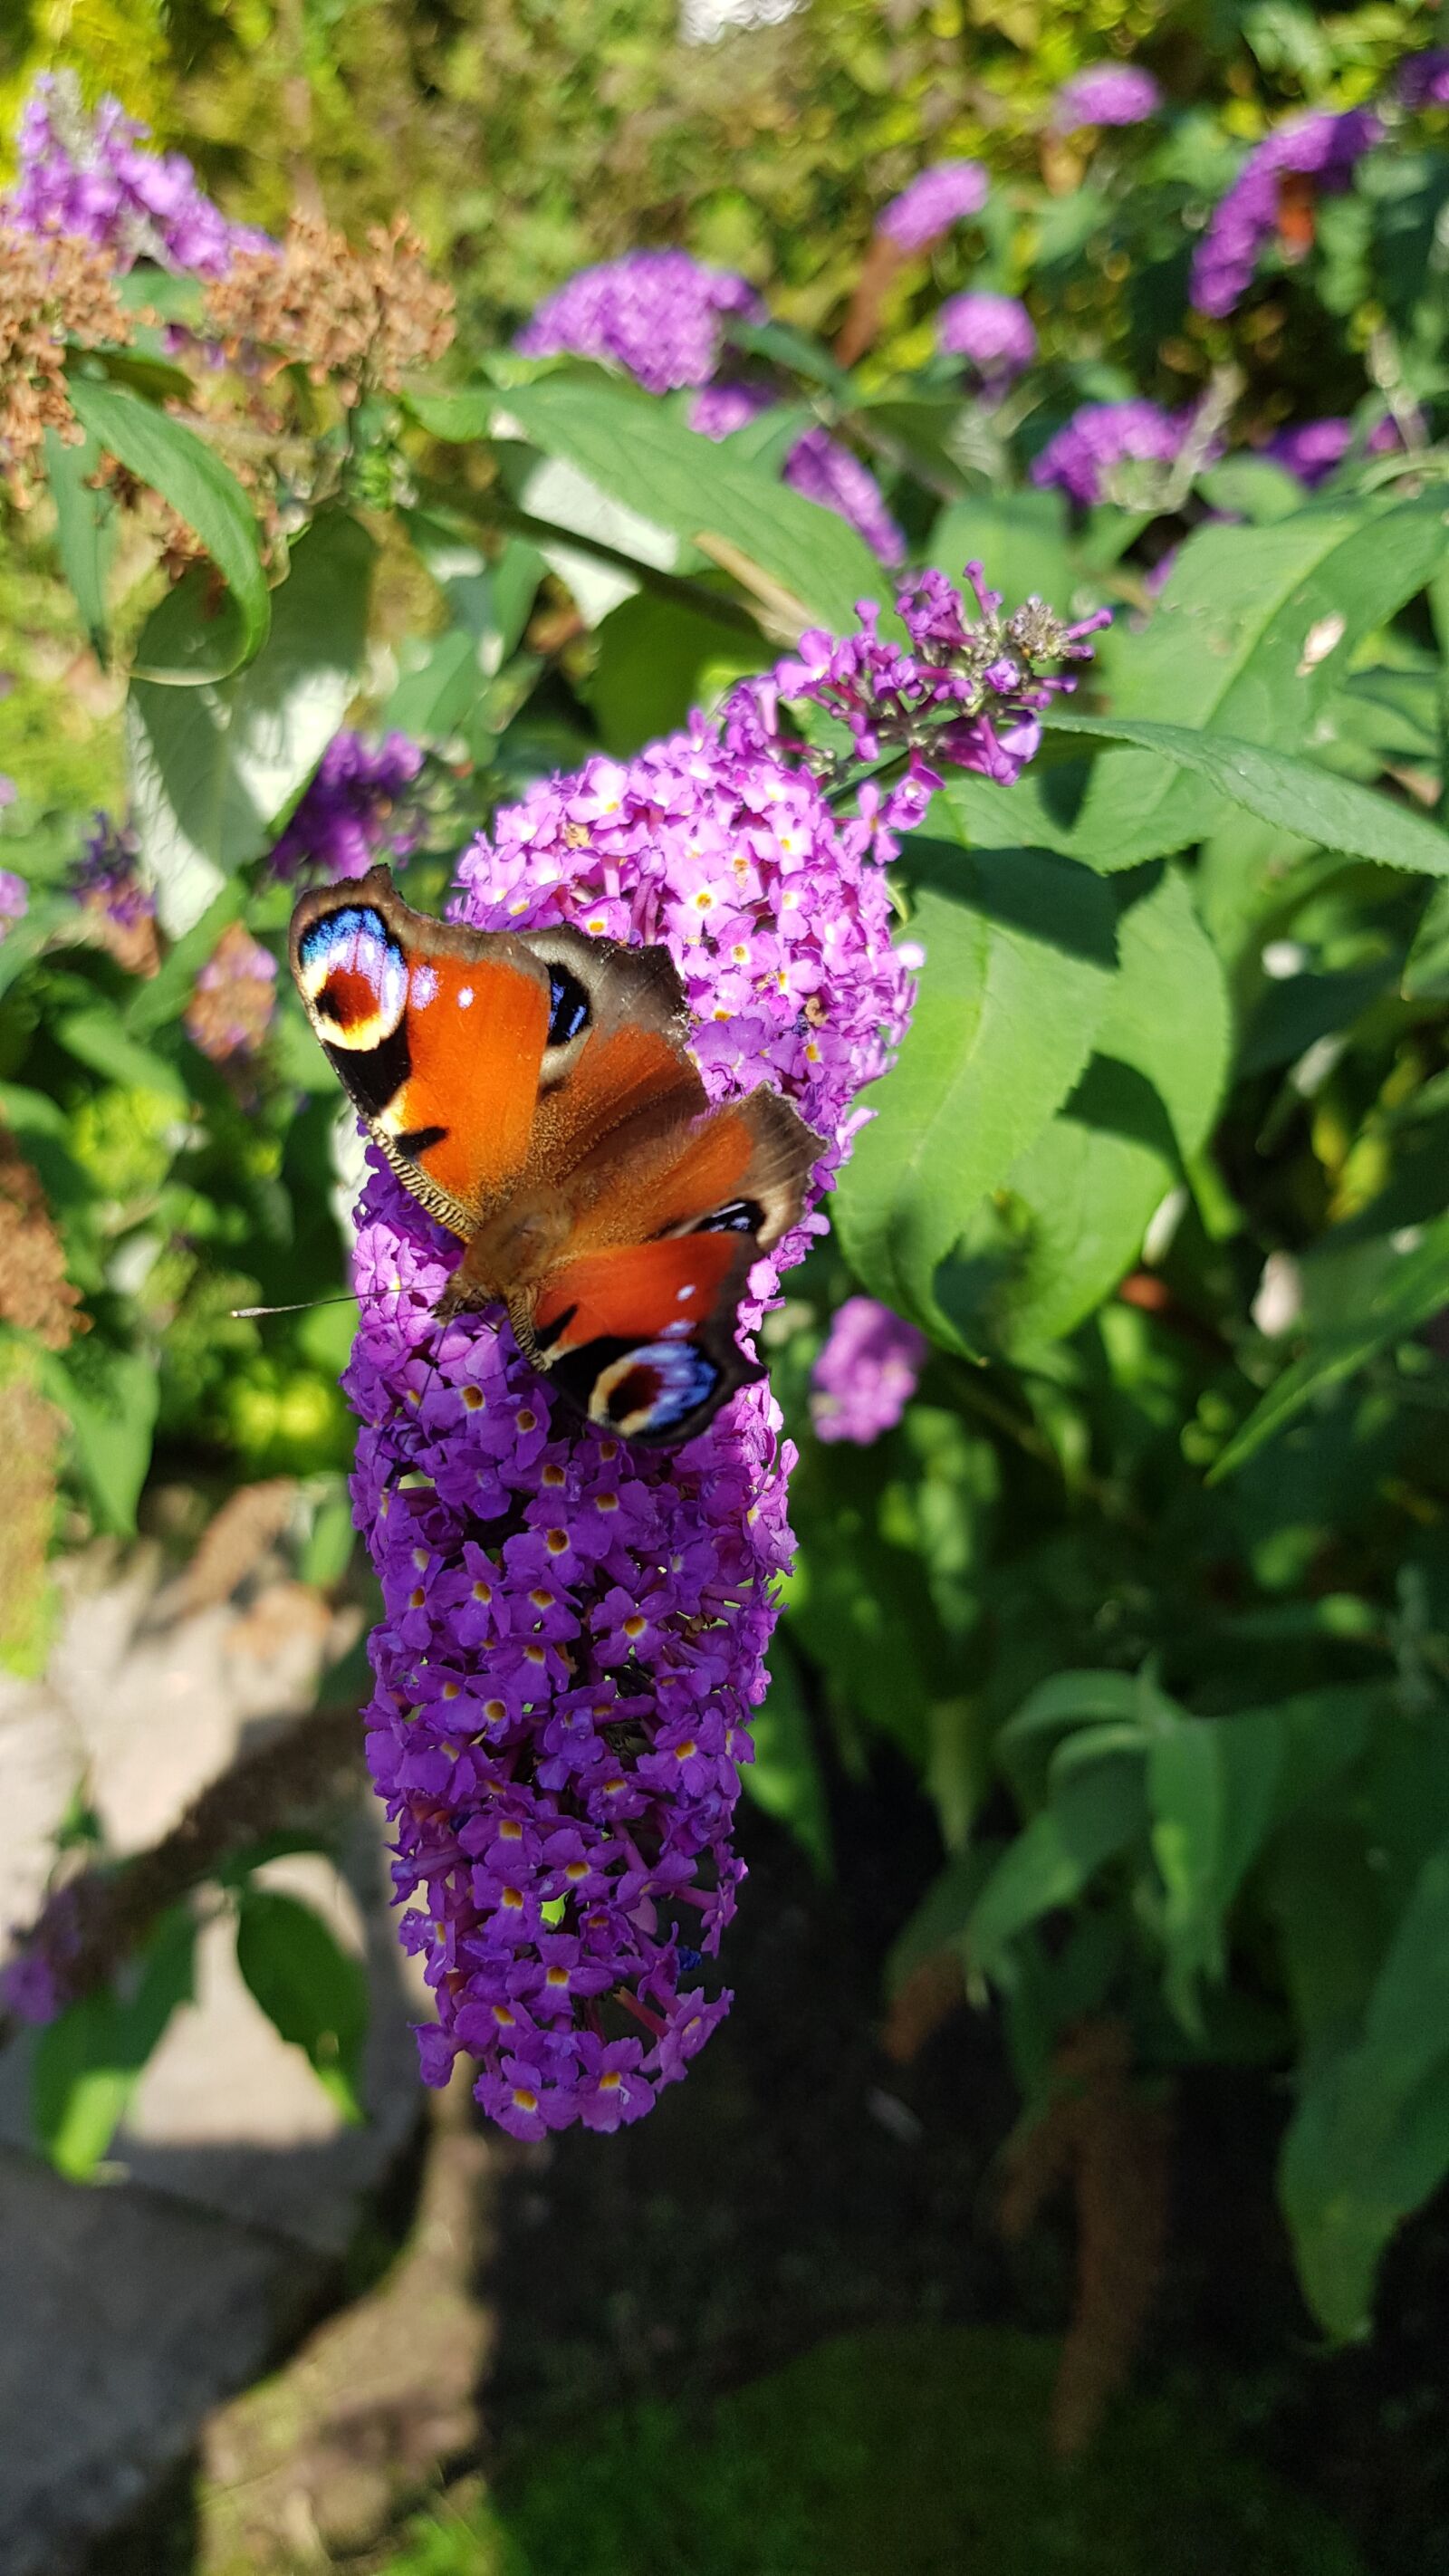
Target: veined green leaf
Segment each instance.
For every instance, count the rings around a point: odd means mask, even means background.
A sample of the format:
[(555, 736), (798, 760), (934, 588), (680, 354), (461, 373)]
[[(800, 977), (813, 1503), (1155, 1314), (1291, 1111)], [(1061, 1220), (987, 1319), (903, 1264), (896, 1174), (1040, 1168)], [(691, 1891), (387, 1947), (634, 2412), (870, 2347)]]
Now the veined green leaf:
[(1449, 837), (1406, 805), (1296, 757), (1216, 733), (1197, 733), (1181, 726), (1115, 716), (1095, 717), (1053, 713), (1048, 720), (1052, 731), (1131, 743), (1201, 775), (1225, 796), (1270, 824), (1311, 838), (1328, 848), (1397, 868), (1441, 876), (1449, 874)]
[(1105, 889), (1087, 873), (1038, 850), (972, 852), (934, 843), (912, 849), (919, 888), (911, 927), (927, 956), (915, 1013), (896, 1066), (868, 1095), (878, 1117), (858, 1138), (835, 1201), (836, 1224), (851, 1265), (871, 1291), (954, 1348), (966, 1346), (938, 1302), (934, 1276), (987, 1193), (998, 1188), (1082, 1070), (1112, 991), (1113, 920)]
[[(250, 662), (266, 642), (272, 606), (261, 561), (258, 526), (243, 490), (218, 457), (193, 430), (121, 386), (78, 372), (70, 379), (70, 394), (78, 420), (99, 445), (162, 497), (197, 535), (226, 583), (236, 614), (220, 656), (213, 659), (209, 677), (221, 678)], [(149, 667), (144, 636), (136, 667)], [(189, 672), (167, 670), (167, 677), (190, 677)]]
[(37, 2142), (56, 2167), (73, 2181), (89, 2180), (105, 2156), (139, 2078), (177, 2007), (192, 2000), (196, 1924), (187, 1909), (178, 1905), (161, 1918), (147, 1945), (135, 1991), (126, 1999), (103, 1989), (70, 2007), (45, 2029), (37, 2042), (31, 2077), (31, 2116)]

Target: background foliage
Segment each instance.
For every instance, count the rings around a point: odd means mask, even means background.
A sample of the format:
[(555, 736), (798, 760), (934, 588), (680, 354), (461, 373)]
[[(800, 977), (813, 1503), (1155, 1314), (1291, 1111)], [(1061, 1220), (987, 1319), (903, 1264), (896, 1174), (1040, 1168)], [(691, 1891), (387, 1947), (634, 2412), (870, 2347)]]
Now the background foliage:
[[(942, 1960), (975, 2000), (998, 1997), (1029, 2114), (1052, 2105), (1065, 2033), (1111, 2014), (1148, 2085), (1204, 2058), (1292, 2071), (1280, 2191), (1308, 2303), (1331, 2335), (1363, 2326), (1385, 2241), (1449, 2168), (1449, 1557), (1444, 1460), (1449, 839), (1441, 829), (1449, 719), (1442, 235), (1449, 169), (1437, 110), (1318, 211), (1307, 257), (1276, 249), (1227, 323), (1187, 311), (1186, 252), (1249, 143), (1285, 108), (1359, 103), (1437, 23), (1423, 8), (1174, 7), (824, 7), (713, 50), (680, 46), (666, 7), (308, 5), (51, 11), (38, 0), (3, 35), (8, 103), (39, 66), (72, 60), (183, 144), (232, 213), (281, 228), (288, 197), (316, 195), (351, 229), (407, 203), (458, 288), (460, 339), (448, 367), (346, 411), (288, 378), (314, 482), (257, 536), (256, 501), (159, 326), (73, 370), (79, 421), (192, 531), (197, 564), (169, 589), (156, 517), (52, 463), (51, 495), (12, 527), (3, 579), (2, 858), (29, 879), (31, 909), (0, 947), (0, 1112), (43, 1197), (91, 1326), (10, 1315), (5, 1370), (69, 1426), (57, 1535), (132, 1531), (150, 1478), (301, 1473), (316, 1566), (338, 1571), (347, 1305), (255, 1326), (230, 1309), (334, 1291), (342, 1274), (345, 1122), (285, 980), (259, 1043), (208, 1052), (189, 1013), (197, 977), (235, 922), (275, 958), (292, 898), (269, 853), (342, 722), (401, 727), (424, 747), (405, 890), (435, 904), (466, 833), (542, 770), (637, 747), (776, 650), (780, 600), (837, 629), (884, 577), (853, 532), (775, 480), (783, 429), (820, 421), (871, 458), (919, 560), (1112, 618), (1091, 683), (1018, 786), (954, 775), (900, 863), (900, 900), (927, 955), (915, 1025), (836, 1201), (836, 1229), (770, 1327), (774, 1377), (803, 1452), (791, 1514), (800, 1537), (754, 1788), (831, 1865), (822, 1746), (854, 1766), (887, 1739), (935, 1800), (943, 1865), (896, 1957), (897, 2009)], [(927, 159), (985, 154), (989, 209), (895, 279), (878, 341), (849, 375), (816, 337), (767, 339), (774, 411), (724, 447), (694, 437), (681, 409), (579, 363), (520, 363), (504, 343), (537, 298), (585, 259), (665, 241), (741, 267), (800, 334), (837, 327), (882, 201)], [(1207, 389), (1217, 444), (1082, 509), (1030, 477), (1050, 433), (1083, 402)], [(808, 1380), (834, 1308), (861, 1286), (928, 1333), (931, 1359), (901, 1424), (868, 1449), (812, 1436)], [(104, 2152), (117, 2096), (94, 2092), (95, 2065), (143, 2057), (187, 1973), (164, 1929), (103, 2033), (63, 2020), (48, 2061), (47, 2136), (73, 2171)], [(298, 1983), (302, 1943), (242, 1874), (228, 1892), (257, 1999), (345, 2093), (357, 2008), (330, 1964)], [(127, 805), (159, 900), (159, 973), (143, 973), (88, 931), (70, 877), (92, 807)], [(1028, 296), (1042, 356), (1004, 405), (981, 404), (933, 342), (940, 295), (968, 282)], [(1175, 112), (1140, 135), (1061, 138), (1043, 120), (1057, 82), (1110, 47), (1154, 66)], [(1355, 424), (1344, 465), (1314, 491), (1263, 453), (1272, 430), (1328, 411)], [(33, 1667), (47, 1634), (38, 1583), (6, 1644)], [(727, 573), (690, 545), (704, 514), (735, 551)], [(1388, 415), (1401, 445), (1370, 461), (1368, 433)], [(285, 170), (250, 140), (284, 133)]]

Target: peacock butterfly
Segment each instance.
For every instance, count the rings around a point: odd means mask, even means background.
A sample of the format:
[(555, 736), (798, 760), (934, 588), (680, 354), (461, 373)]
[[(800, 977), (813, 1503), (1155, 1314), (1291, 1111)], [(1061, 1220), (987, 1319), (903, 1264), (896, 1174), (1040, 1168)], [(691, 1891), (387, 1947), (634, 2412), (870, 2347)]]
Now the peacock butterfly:
[(632, 947), (561, 926), (524, 933), (488, 933), (437, 921), (408, 907), (381, 865), (361, 879), (305, 893), (291, 919), (290, 965), (313, 1028), (378, 1146), (407, 1188), (466, 1248), (436, 1308), (442, 1318), (501, 1302), (525, 1354), (592, 1421), (639, 1443), (672, 1444), (693, 1438), (738, 1387), (764, 1374), (735, 1341), (737, 1310), (753, 1262), (799, 1218), (807, 1175), (824, 1144), (789, 1104), (764, 1088), (712, 1109), (688, 1047), (691, 1023), (679, 975), (662, 946)]

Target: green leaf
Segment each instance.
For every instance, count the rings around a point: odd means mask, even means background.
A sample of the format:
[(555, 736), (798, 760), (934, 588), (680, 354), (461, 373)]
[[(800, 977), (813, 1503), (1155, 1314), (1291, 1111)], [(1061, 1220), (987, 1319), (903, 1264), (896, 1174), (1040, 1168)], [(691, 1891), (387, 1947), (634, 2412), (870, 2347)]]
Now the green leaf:
[(1323, 847), (1398, 868), (1440, 876), (1449, 874), (1449, 837), (1407, 806), (1298, 758), (1215, 733), (1196, 733), (1177, 725), (1144, 722), (1115, 716), (1100, 718), (1054, 713), (1047, 719), (1052, 731), (1134, 744), (1207, 778), (1223, 795), (1270, 824), (1311, 838)]
[(77, 2182), (90, 2179), (107, 2152), (139, 2078), (178, 2006), (194, 1999), (195, 1922), (180, 1905), (161, 1917), (141, 1957), (139, 1980), (129, 2000), (103, 1990), (70, 2007), (45, 2029), (37, 2042), (31, 2070), (31, 2117), (37, 2144), (61, 2172)]
[(285, 2041), (302, 2048), (328, 2095), (348, 2122), (356, 2125), (366, 2118), (359, 2092), (368, 2018), (368, 1986), (363, 1964), (340, 1946), (324, 1919), (298, 1898), (248, 1885), (238, 1897), (237, 1963), (250, 1993)]
[[(275, 595), (272, 631), (265, 651), (236, 677), (183, 689), (136, 681), (129, 695), (127, 734), (133, 811), (145, 867), (156, 880), (161, 925), (176, 939), (194, 926), (220, 894), (224, 879), (262, 853), (307, 781), (357, 689), (365, 654), (367, 611), (375, 548), (368, 534), (350, 517), (337, 511), (317, 520), (292, 551), (290, 575)], [(188, 639), (203, 634), (204, 578), (189, 575), (156, 611), (145, 633), (164, 630), (167, 654), (184, 661)]]
[(1449, 2170), (1449, 1845), (1447, 1840), (1422, 1864), (1371, 1994), (1359, 2039), (1336, 2053), (1321, 2053), (1303, 2085), (1281, 2156), (1280, 2193), (1306, 2295), (1326, 2331), (1339, 2338), (1366, 2331), (1377, 2261), (1398, 2224), (1428, 2196)]
[(1284, 1753), (1283, 1724), (1276, 1711), (1267, 1709), (1245, 1717), (1208, 1719), (1177, 1714), (1154, 1730), (1146, 1759), (1152, 1847), (1164, 1885), (1165, 1986), (1169, 2004), (1191, 2036), (1202, 2037), (1203, 2023), (1197, 1988), (1200, 1977), (1221, 1978), (1225, 1968), (1225, 1915), (1270, 1826)]
[(1101, 1866), (1141, 1836), (1146, 1820), (1141, 1757), (1118, 1752), (1083, 1770), (1074, 1770), (1054, 1786), (1051, 1801), (1006, 1848), (977, 1899), (966, 1931), (970, 1965), (980, 1974), (1001, 1974), (1009, 1943), (1045, 1914), (1073, 1902)]
[(956, 1349), (967, 1347), (937, 1301), (935, 1275), (987, 1193), (997, 1189), (1080, 1074), (1111, 992), (1114, 923), (1106, 889), (1088, 874), (1038, 850), (967, 852), (944, 844), (916, 844), (911, 855), (920, 883), (911, 925), (927, 956), (915, 1013), (896, 1067), (866, 1094), (877, 1118), (858, 1138), (835, 1199), (835, 1218), (848, 1260), (870, 1291)]
[(833, 1877), (834, 1869), (829, 1815), (822, 1774), (795, 1657), (783, 1635), (775, 1643), (767, 1698), (751, 1717), (750, 1729), (755, 1745), (755, 1760), (743, 1766), (740, 1776), (747, 1793), (763, 1811), (788, 1827), (823, 1879)]
[(240, 876), (225, 883), (205, 912), (173, 944), (155, 976), (138, 983), (125, 1008), (126, 1027), (136, 1036), (143, 1036), (180, 1018), (200, 970), (210, 959), (224, 931), (244, 913), (248, 890)]
[[(167, 501), (199, 539), (228, 587), (235, 611), (224, 654), (213, 662), (211, 677), (220, 678), (251, 661), (267, 639), (272, 606), (262, 565), (257, 522), (242, 487), (195, 431), (119, 386), (76, 372), (69, 388), (77, 418), (96, 443)], [(138, 671), (149, 666), (144, 634), (137, 655)]]
[(92, 1336), (64, 1355), (41, 1353), (40, 1364), (46, 1391), (68, 1417), (78, 1467), (102, 1529), (118, 1537), (135, 1535), (136, 1508), (150, 1462), (159, 1391), (155, 1359), (143, 1353), (117, 1349)]
[(1015, 1278), (991, 1285), (988, 1297), (990, 1329), (1018, 1354), (1067, 1335), (1113, 1290), (1140, 1253), (1149, 1222), (1168, 1191), (1196, 1158), (1209, 1135), (1228, 1071), (1231, 1029), (1226, 981), (1216, 952), (1197, 918), (1186, 878), (1169, 867), (1150, 893), (1123, 914), (1118, 931), (1119, 966), (1085, 1074), (1074, 1093), (1012, 1170), (1007, 1186), (1031, 1220)]
[(65, 1051), (90, 1068), (121, 1087), (151, 1091), (171, 1103), (178, 1110), (184, 1110), (187, 1102), (186, 1087), (175, 1067), (139, 1042), (117, 1012), (100, 1003), (90, 1008), (59, 1014), (53, 1025), (53, 1035)]
[(45, 475), (56, 512), (56, 541), (62, 567), (90, 642), (103, 664), (107, 655), (106, 583), (117, 540), (116, 514), (113, 497), (94, 488), (90, 480), (100, 462), (97, 441), (88, 435), (77, 445), (66, 444), (52, 429), (45, 432)]
[(1269, 458), (1238, 454), (1206, 469), (1198, 475), (1196, 488), (1213, 510), (1246, 520), (1252, 526), (1268, 525), (1299, 512), (1304, 506), (1304, 488), (1292, 474)]
[(532, 445), (574, 466), (604, 493), (693, 545), (714, 537), (799, 603), (807, 618), (850, 631), (858, 598), (891, 601), (890, 576), (841, 517), (813, 503), (689, 429), (661, 404), (609, 385), (560, 374), (496, 394), (411, 397), (410, 407), (423, 426), (440, 436), (469, 439), (496, 432), (498, 416), (516, 422)]
[(610, 612), (595, 630), (596, 659), (586, 690), (606, 750), (621, 758), (682, 725), (691, 707), (705, 701), (724, 684), (761, 667), (772, 651), (760, 638), (716, 622), (685, 605), (637, 594)]
[[(1187, 734), (1209, 730), (1244, 745), (1294, 749), (1310, 736), (1319, 707), (1339, 688), (1356, 646), (1427, 584), (1449, 541), (1441, 498), (1395, 503), (1349, 499), (1319, 502), (1272, 526), (1200, 529), (1185, 543), (1157, 610), (1144, 633), (1111, 635), (1101, 659), (1119, 743), (1138, 745), (1140, 720)], [(1137, 748), (1111, 751), (1095, 770), (1077, 761), (1033, 763), (1014, 788), (971, 777), (957, 786), (959, 807), (975, 837), (994, 845), (1017, 839), (1055, 848), (1108, 871), (1179, 851), (1205, 836), (1221, 814), (1221, 795), (1236, 793), (1229, 777), (1164, 777)]]
[(1071, 601), (1078, 579), (1070, 554), (1067, 503), (1061, 491), (1029, 488), (1009, 493), (980, 493), (949, 506), (938, 517), (932, 530), (927, 559), (959, 584), (964, 563), (980, 561), (988, 585), (1002, 592), (1009, 608), (1034, 594), (1064, 610)]
[(1137, 1674), (1089, 1669), (1060, 1672), (1037, 1687), (1001, 1729), (996, 1742), (1001, 1753), (1006, 1756), (1037, 1738), (1047, 1738), (1071, 1731), (1079, 1726), (1103, 1721), (1126, 1724), (1141, 1724), (1141, 1685)]
[(1408, 1239), (1398, 1237), (1388, 1246), (1386, 1267), (1365, 1294), (1361, 1311), (1335, 1329), (1318, 1334), (1269, 1389), (1214, 1462), (1207, 1481), (1214, 1483), (1234, 1472), (1301, 1413), (1322, 1392), (1351, 1375), (1382, 1350), (1406, 1338), (1449, 1300), (1449, 1218), (1446, 1214)]

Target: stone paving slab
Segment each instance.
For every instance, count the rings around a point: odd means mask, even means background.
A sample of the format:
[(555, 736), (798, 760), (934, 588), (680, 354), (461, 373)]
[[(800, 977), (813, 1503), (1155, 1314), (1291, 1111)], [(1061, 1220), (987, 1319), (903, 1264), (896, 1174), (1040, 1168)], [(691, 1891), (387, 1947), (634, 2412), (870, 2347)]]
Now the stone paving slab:
[[(298, 2051), (283, 2043), (252, 2001), (237, 1972), (231, 1924), (219, 1913), (200, 1933), (196, 2004), (181, 2009), (141, 2080), (104, 2182), (71, 2186), (28, 2153), (28, 2042), (0, 2055), (0, 2576), (60, 2576), (194, 2446), (208, 2412), (259, 2374), (330, 2282), (363, 2212), (415, 2135), (422, 2108), (409, 2022), (421, 2009), (391, 1925), (379, 1814), (363, 1793), (338, 1871), (325, 1856), (297, 1855), (267, 1865), (266, 1880), (312, 1902), (367, 1963), (373, 2016), (364, 2086), (368, 2124), (345, 2126)], [(159, 1554), (141, 1547), (121, 1561), (104, 1552), (65, 1569), (65, 1612), (46, 1676), (31, 1684), (0, 1677), (0, 1814), (6, 1818), (6, 1911), (22, 1921), (36, 1909), (52, 1857), (54, 1832), (82, 1776), (115, 1852), (148, 1848), (233, 1758), (313, 1704), (319, 1674), (349, 1640), (322, 1602), (275, 1565), (240, 1600), (170, 1616)]]

